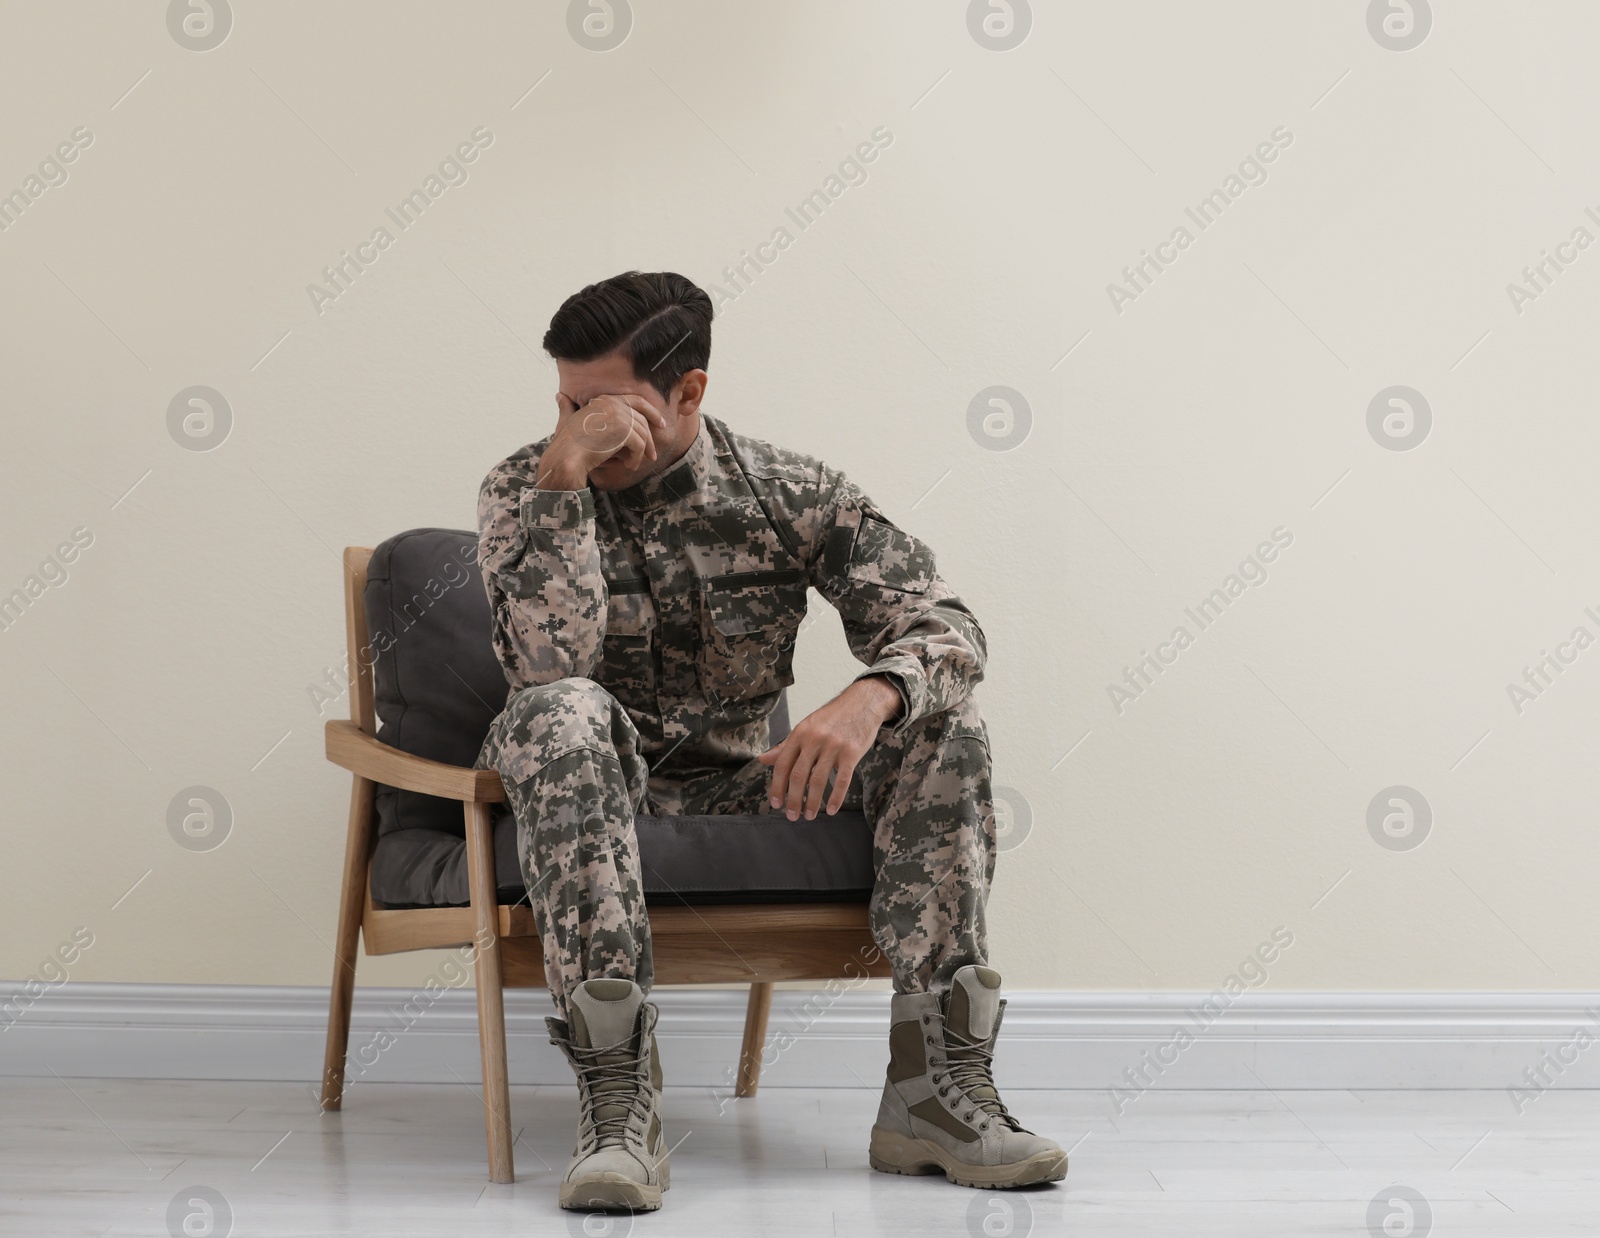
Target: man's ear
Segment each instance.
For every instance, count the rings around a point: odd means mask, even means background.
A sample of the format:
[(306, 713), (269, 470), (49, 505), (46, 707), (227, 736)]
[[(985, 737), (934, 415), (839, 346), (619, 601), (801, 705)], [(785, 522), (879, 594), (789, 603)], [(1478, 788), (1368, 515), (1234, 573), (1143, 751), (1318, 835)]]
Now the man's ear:
[(697, 411), (703, 398), (708, 381), (708, 375), (705, 370), (696, 368), (689, 371), (682, 375), (674, 386), (669, 406), (674, 408), (681, 415), (691, 415)]

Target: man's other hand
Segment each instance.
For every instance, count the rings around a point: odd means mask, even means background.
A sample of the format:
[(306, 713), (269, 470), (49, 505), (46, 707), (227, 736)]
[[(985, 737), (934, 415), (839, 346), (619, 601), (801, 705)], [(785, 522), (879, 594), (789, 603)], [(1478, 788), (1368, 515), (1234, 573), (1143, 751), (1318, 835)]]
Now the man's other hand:
[(825, 809), (829, 815), (835, 815), (845, 799), (857, 764), (871, 747), (881, 726), (900, 712), (902, 703), (899, 689), (886, 677), (870, 676), (855, 681), (839, 695), (800, 721), (780, 743), (756, 758), (774, 769), (768, 798), (773, 808), (784, 808), (790, 821), (797, 820), (801, 811), (812, 821), (822, 806), (830, 775), (834, 776), (834, 787)]

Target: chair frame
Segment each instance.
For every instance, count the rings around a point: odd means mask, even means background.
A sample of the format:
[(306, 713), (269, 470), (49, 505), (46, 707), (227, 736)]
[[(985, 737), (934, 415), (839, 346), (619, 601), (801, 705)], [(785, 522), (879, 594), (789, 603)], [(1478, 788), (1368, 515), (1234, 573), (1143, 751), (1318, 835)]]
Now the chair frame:
[[(506, 800), (499, 772), (454, 766), (403, 752), (377, 739), (371, 655), (364, 599), (371, 548), (347, 547), (343, 553), (351, 720), (330, 720), (325, 727), (326, 758), (353, 774), (320, 1105), (325, 1112), (341, 1109), (359, 940), (369, 955), (473, 945), (489, 1178), (503, 1184), (515, 1179), (502, 989), (545, 986), (542, 947), (529, 905), (499, 905), (494, 868), (491, 806)], [(750, 983), (735, 1093), (740, 1098), (757, 1091), (774, 981), (891, 975), (890, 965), (873, 941), (864, 904), (799, 904), (660, 907), (649, 909), (656, 983), (667, 984)], [(375, 791), (379, 784), (456, 800), (464, 806), (470, 906), (390, 910), (373, 905), (369, 883), (370, 860), (376, 841)]]

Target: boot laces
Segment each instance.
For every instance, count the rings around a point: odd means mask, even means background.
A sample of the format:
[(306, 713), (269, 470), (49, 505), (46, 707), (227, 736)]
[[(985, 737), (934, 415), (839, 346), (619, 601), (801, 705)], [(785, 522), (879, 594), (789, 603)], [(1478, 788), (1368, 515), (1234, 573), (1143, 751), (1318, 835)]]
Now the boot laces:
[[(622, 1145), (629, 1142), (630, 1127), (636, 1117), (642, 1125), (648, 1118), (652, 1098), (649, 1094), (647, 1037), (641, 1036), (641, 1048), (637, 1055), (618, 1048), (626, 1042), (589, 1049), (569, 1042), (567, 1047), (573, 1059), (585, 1107), (593, 1129), (593, 1147)], [(601, 1109), (611, 1110), (602, 1116)]]
[(956, 1088), (972, 1107), (967, 1116), (980, 1111), (1001, 1121), (1014, 1130), (1021, 1130), (1020, 1124), (1000, 1099), (992, 1074), (993, 1050), (986, 1040), (970, 1040), (946, 1023), (943, 1028), (945, 1055), (933, 1060), (935, 1064), (943, 1066), (947, 1082), (941, 1093), (950, 1087)]

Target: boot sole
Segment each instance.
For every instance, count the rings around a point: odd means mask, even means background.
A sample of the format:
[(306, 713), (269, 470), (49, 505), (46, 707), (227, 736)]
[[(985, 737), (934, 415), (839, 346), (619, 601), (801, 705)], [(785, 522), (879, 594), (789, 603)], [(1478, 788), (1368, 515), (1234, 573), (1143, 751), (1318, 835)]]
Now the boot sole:
[(562, 1208), (580, 1211), (604, 1210), (653, 1211), (662, 1207), (662, 1192), (670, 1188), (669, 1163), (664, 1159), (658, 1163), (660, 1182), (658, 1186), (638, 1182), (613, 1172), (561, 1184), (559, 1202)]
[(970, 1165), (957, 1160), (935, 1144), (874, 1126), (869, 1145), (869, 1164), (875, 1171), (913, 1176), (942, 1172), (950, 1182), (967, 1187), (982, 1189), (1004, 1189), (1064, 1179), (1067, 1171), (1067, 1154), (1063, 1151), (1041, 1153), (1019, 1162), (989, 1166)]

